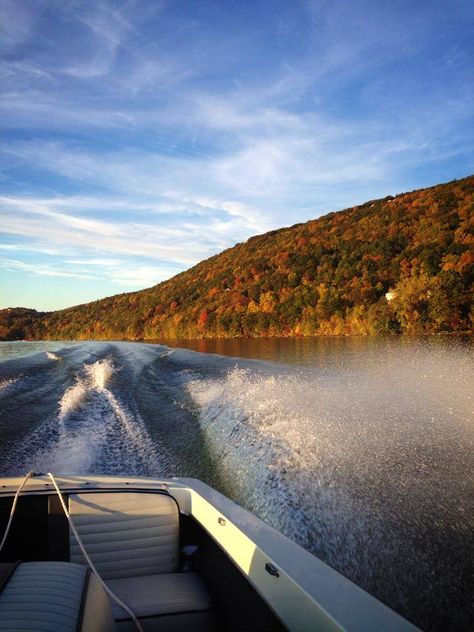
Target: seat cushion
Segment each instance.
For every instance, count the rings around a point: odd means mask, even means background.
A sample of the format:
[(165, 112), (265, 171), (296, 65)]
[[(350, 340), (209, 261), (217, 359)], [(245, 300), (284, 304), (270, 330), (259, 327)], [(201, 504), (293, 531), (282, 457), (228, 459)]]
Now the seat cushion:
[[(107, 582), (112, 591), (126, 603), (138, 617), (146, 617), (169, 614), (175, 614), (207, 610), (212, 607), (211, 598), (207, 587), (203, 580), (195, 573), (180, 573), (162, 574), (149, 576), (135, 577), (124, 579), (112, 579)], [(112, 603), (112, 610), (116, 620), (126, 619), (130, 617), (118, 604)]]
[(116, 629), (108, 598), (98, 581), (85, 567), (65, 562), (28, 562), (19, 564), (0, 594), (0, 628), (1, 632), (26, 631), (36, 632), (43, 630), (50, 632), (111, 632)]
[[(158, 493), (117, 492), (70, 494), (69, 501), (69, 509), (73, 520), (85, 547), (101, 576), (105, 580), (163, 573), (172, 573), (177, 571), (179, 562), (179, 513), (176, 503), (169, 495)], [(84, 559), (73, 534), (70, 532), (70, 561), (85, 564)]]

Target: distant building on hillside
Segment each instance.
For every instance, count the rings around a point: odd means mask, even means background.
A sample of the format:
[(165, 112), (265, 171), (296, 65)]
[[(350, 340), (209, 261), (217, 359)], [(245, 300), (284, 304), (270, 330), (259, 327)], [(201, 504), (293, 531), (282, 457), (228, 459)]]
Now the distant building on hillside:
[(385, 295), (386, 300), (389, 302), (396, 298), (398, 293), (394, 290), (389, 290)]

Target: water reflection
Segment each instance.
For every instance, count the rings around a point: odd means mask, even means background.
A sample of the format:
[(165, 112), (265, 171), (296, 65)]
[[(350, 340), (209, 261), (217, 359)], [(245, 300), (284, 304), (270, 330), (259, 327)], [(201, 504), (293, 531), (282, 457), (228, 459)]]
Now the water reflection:
[(397, 336), (383, 337), (337, 336), (294, 338), (255, 338), (175, 340), (156, 340), (152, 342), (173, 347), (185, 348), (204, 353), (305, 365), (338, 368), (374, 358), (380, 358), (381, 354), (398, 354), (404, 350), (427, 350), (442, 349), (453, 350), (472, 347), (473, 338), (467, 335), (437, 335), (435, 336), (419, 336), (407, 337)]

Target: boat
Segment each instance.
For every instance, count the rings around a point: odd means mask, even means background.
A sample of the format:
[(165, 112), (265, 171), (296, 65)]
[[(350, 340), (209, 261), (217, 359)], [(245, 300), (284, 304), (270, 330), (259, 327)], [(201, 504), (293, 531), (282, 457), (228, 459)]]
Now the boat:
[(4, 534), (0, 556), (0, 630), (111, 632), (126, 632), (138, 629), (147, 632), (164, 631), (201, 632), (217, 630), (259, 632), (337, 630), (373, 632), (410, 631), (419, 629), (371, 595), (245, 509), (199, 480), (187, 478), (160, 479), (117, 476), (59, 476), (29, 473), (26, 477), (0, 478), (0, 537)]

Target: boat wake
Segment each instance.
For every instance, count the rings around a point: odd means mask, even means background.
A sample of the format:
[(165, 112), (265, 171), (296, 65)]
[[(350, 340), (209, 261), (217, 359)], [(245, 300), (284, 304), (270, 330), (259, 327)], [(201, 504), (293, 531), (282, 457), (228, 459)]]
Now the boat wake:
[(23, 462), (23, 469), (30, 467), (34, 470), (81, 474), (92, 473), (151, 475), (156, 474), (157, 464), (161, 464), (162, 469), (168, 469), (169, 465), (164, 463), (165, 450), (151, 440), (144, 423), (137, 411), (128, 409), (126, 404), (113, 394), (108, 385), (119, 371), (110, 359), (104, 358), (89, 364), (84, 364), (73, 384), (67, 387), (58, 403), (56, 414), (47, 419), (18, 446), (9, 459), (12, 469), (18, 470), (18, 465)]
[(409, 618), (429, 629), (441, 629), (437, 622), (446, 620), (446, 596), (451, 594), (450, 627), (465, 629), (469, 610), (467, 580), (472, 549), (471, 528), (473, 513), (467, 473), (473, 469), (473, 454), (471, 385), (466, 384), (473, 370), (470, 354), (388, 353), (343, 367), (295, 367), (267, 362), (240, 360), (153, 345), (122, 343), (83, 343), (0, 363), (0, 433), (3, 474), (17, 474), (31, 469), (67, 473), (129, 474), (160, 477), (193, 475), (216, 487)]
[(61, 359), (62, 358), (55, 353), (48, 351), (46, 351), (46, 357), (51, 360), (54, 361), (60, 361)]
[(19, 377), (15, 378), (12, 378), (8, 379), (0, 380), (0, 397), (11, 393), (15, 384), (19, 381)]

